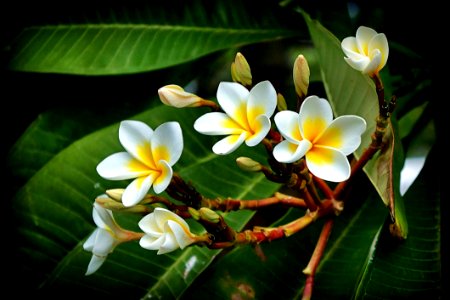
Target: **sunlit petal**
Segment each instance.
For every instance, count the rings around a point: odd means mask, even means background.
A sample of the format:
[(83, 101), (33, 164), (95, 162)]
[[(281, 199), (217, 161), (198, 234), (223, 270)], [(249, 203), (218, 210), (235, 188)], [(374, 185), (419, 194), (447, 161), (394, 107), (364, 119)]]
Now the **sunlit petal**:
[(269, 118), (265, 115), (261, 115), (257, 118), (256, 118), (252, 124), (252, 127), (254, 131), (254, 134), (248, 137), (245, 141), (248, 146), (252, 147), (257, 145), (258, 144), (265, 138), (271, 127), (271, 122)]
[(153, 134), (153, 130), (146, 124), (140, 121), (127, 120), (120, 123), (119, 134), (119, 139), (123, 147), (135, 158), (148, 166), (153, 166), (150, 150), (150, 146), (149, 142)]
[(359, 51), (355, 37), (347, 37), (343, 39), (341, 43), (341, 47), (343, 51), (349, 58), (353, 59), (357, 59), (363, 55), (359, 52)]
[(277, 95), (275, 89), (272, 84), (268, 81), (262, 81), (257, 84), (251, 89), (250, 94), (248, 98), (247, 109), (247, 117), (250, 123), (254, 120), (260, 115), (264, 115), (270, 118), (274, 112), (277, 104)]
[(127, 186), (122, 196), (122, 202), (124, 206), (128, 207), (133, 206), (139, 203), (145, 196), (148, 192), (154, 181), (158, 173), (154, 172), (148, 176), (144, 177), (138, 177)]
[(186, 228), (181, 226), (180, 224), (171, 220), (167, 221), (167, 225), (171, 230), (172, 231), (177, 243), (181, 249), (182, 249), (191, 244), (195, 241), (194, 240), (191, 236), (190, 230), (186, 230)]
[(341, 152), (332, 148), (320, 147), (316, 146), (306, 153), (305, 158), (307, 166), (311, 173), (320, 178), (327, 181), (336, 182), (340, 182), (348, 179), (350, 175), (350, 165), (348, 161), (346, 156)]
[(244, 108), (243, 113), (245, 113), (245, 104), (249, 95), (249, 91), (245, 87), (240, 84), (233, 82), (221, 82), (218, 87), (217, 94), (217, 100), (224, 112), (234, 119), (235, 112)]
[(292, 143), (286, 140), (280, 143), (274, 147), (273, 154), (275, 159), (280, 162), (287, 163), (292, 163), (298, 160), (303, 157), (312, 146), (310, 142), (306, 140), (301, 141), (297, 144)]
[(381, 33), (376, 35), (371, 39), (371, 40), (369, 44), (369, 55), (376, 49), (380, 50), (381, 56), (381, 60), (379, 64), (377, 69), (379, 70), (383, 68), (386, 64), (389, 54), (389, 48), (387, 39), (385, 35), (386, 34)]
[(344, 115), (346, 116), (341, 116), (335, 119), (325, 131), (318, 141), (317, 140), (316, 145), (322, 145), (335, 148), (340, 151), (345, 155), (348, 155), (354, 152), (359, 146), (361, 142), (361, 137), (362, 133), (366, 130), (366, 123), (364, 119), (358, 116), (352, 115)]
[(222, 139), (215, 144), (212, 149), (214, 153), (221, 155), (225, 155), (230, 153), (237, 149), (244, 141), (247, 136), (248, 132), (245, 132), (239, 135), (231, 135)]
[(285, 110), (277, 113), (274, 118), (275, 123), (279, 131), (285, 139), (289, 141), (294, 143), (298, 143), (302, 138), (300, 133), (299, 114), (289, 110)]
[(182, 131), (180, 126), (178, 122), (166, 122), (161, 125), (155, 129), (153, 136), (151, 140), (151, 146), (154, 163), (157, 164), (159, 160), (164, 160), (171, 166), (175, 164), (181, 156), (183, 149), (183, 140)]
[(148, 174), (149, 171), (147, 166), (146, 166), (134, 158), (126, 152), (119, 152), (109, 156), (99, 163), (97, 167), (97, 171), (100, 176), (106, 179), (113, 180), (121, 180), (134, 178)]
[(147, 235), (144, 235), (139, 241), (140, 246), (143, 248), (150, 250), (158, 250), (161, 246), (165, 238), (165, 237), (161, 235), (159, 238), (154, 238)]
[(239, 134), (243, 131), (242, 127), (227, 115), (223, 113), (217, 112), (212, 112), (201, 116), (194, 123), (194, 129), (199, 132), (203, 134), (210, 135), (220, 135)]
[(377, 34), (377, 32), (371, 28), (363, 26), (361, 26), (357, 29), (356, 36), (356, 40), (358, 47), (359, 50), (361, 54), (365, 54), (367, 57), (368, 53), (369, 43), (372, 38)]
[(157, 176), (153, 184), (153, 189), (157, 195), (163, 192), (169, 185), (171, 181), (173, 175), (173, 171), (171, 167), (165, 160), (162, 160), (158, 162), (158, 169), (160, 173), (158, 177)]
[(99, 269), (106, 259), (106, 256), (100, 256), (92, 255), (91, 259), (90, 261), (86, 272), (85, 275), (90, 275), (94, 273)]
[(375, 49), (371, 54), (371, 58), (370, 62), (365, 68), (362, 72), (365, 74), (371, 74), (379, 70), (379, 66), (381, 62), (382, 56), (380, 51), (378, 50), (380, 49)]
[(314, 143), (314, 142), (333, 120), (333, 114), (332, 109), (329, 103), (326, 99), (320, 98), (316, 96), (308, 96), (304, 101), (301, 106), (299, 114), (300, 120), (300, 130), (302, 137)]

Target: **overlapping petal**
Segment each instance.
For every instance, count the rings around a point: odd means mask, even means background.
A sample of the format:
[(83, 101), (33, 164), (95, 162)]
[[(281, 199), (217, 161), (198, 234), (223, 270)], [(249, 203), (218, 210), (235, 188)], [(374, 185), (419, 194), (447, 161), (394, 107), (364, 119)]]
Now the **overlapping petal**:
[(370, 27), (360, 26), (357, 30), (356, 37), (348, 37), (343, 39), (341, 43), (341, 48), (346, 56), (345, 59), (348, 64), (355, 69), (362, 72), (362, 73), (371, 75), (380, 71), (386, 64), (389, 53), (389, 49), (386, 36), (382, 33), (378, 33)]
[(129, 120), (121, 122), (119, 130), (119, 139), (122, 145), (127, 151), (112, 154), (99, 163), (97, 170), (100, 176), (107, 179), (114, 180), (135, 179), (126, 188), (122, 197), (123, 204), (126, 206), (133, 206), (140, 202), (148, 192), (152, 186), (156, 193), (160, 193), (164, 191), (170, 183), (173, 173), (172, 166), (178, 161), (181, 156), (183, 148), (183, 139), (181, 127), (178, 122), (167, 122), (161, 125), (154, 130), (144, 123), (139, 121)]
[(214, 153), (221, 155), (226, 155), (236, 150), (245, 140), (247, 136), (246, 132), (241, 133), (243, 134), (237, 135), (230, 135), (222, 139), (216, 143), (214, 145), (212, 149)]
[(280, 162), (287, 163), (292, 163), (304, 157), (308, 168), (312, 174), (325, 180), (336, 182), (345, 181), (350, 175), (350, 165), (346, 157), (358, 148), (361, 142), (361, 134), (366, 130), (366, 124), (365, 120), (358, 116), (348, 115), (339, 117), (333, 120), (332, 110), (329, 102), (325, 99), (314, 96), (309, 96), (304, 101), (301, 106), (298, 114), (293, 112), (283, 111), (276, 114), (274, 118), (277, 127), (284, 138), (284, 140), (274, 147), (273, 154), (275, 159)]

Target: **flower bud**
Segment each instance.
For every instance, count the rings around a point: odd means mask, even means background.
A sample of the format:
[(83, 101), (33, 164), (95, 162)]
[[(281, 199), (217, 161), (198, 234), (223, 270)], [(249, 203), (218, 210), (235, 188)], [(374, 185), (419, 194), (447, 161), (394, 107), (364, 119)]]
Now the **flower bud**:
[(231, 68), (231, 74), (233, 81), (240, 83), (245, 86), (251, 86), (252, 84), (252, 78), (250, 66), (244, 56), (239, 52), (236, 54), (235, 61), (232, 63)]
[(288, 110), (287, 109), (287, 104), (283, 95), (279, 93), (277, 95), (277, 107), (278, 111)]
[(158, 93), (161, 101), (166, 105), (171, 106), (178, 108), (189, 107), (197, 107), (202, 105), (204, 100), (196, 95), (191, 93), (186, 92), (183, 88), (177, 85), (167, 85), (158, 89)]
[(256, 172), (261, 171), (262, 167), (262, 165), (258, 162), (255, 161), (250, 158), (246, 157), (240, 157), (236, 159), (236, 164), (237, 162), (238, 167), (245, 171), (252, 172)]
[(121, 202), (122, 196), (125, 190), (125, 189), (118, 188), (116, 189), (112, 189), (106, 190), (106, 194), (113, 200)]
[(199, 209), (199, 212), (202, 219), (213, 223), (217, 223), (220, 221), (220, 217), (217, 213), (210, 209), (205, 207), (203, 207)]
[(307, 61), (303, 55), (299, 55), (295, 61), (293, 71), (293, 77), (295, 88), (297, 94), (300, 98), (304, 98), (307, 94), (307, 92), (309, 84), (310, 70)]

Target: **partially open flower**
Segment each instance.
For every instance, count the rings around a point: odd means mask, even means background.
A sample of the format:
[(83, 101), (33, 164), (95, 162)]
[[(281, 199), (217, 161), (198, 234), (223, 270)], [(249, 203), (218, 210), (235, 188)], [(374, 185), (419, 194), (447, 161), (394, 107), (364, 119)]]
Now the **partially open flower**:
[(349, 178), (351, 169), (346, 156), (354, 152), (359, 146), (361, 142), (361, 134), (366, 130), (366, 123), (364, 119), (355, 115), (346, 115), (338, 117), (333, 120), (333, 115), (331, 107), (327, 100), (314, 96), (308, 96), (302, 104), (299, 113), (291, 111), (284, 111), (280, 112), (275, 115), (275, 123), (280, 132), (285, 139), (274, 147), (273, 154), (276, 160), (285, 163), (292, 163), (304, 157), (308, 168), (312, 174), (322, 179), (334, 182), (340, 182)]
[(87, 269), (86, 275), (90, 275), (99, 269), (106, 259), (109, 253), (113, 252), (114, 248), (121, 243), (127, 241), (134, 239), (138, 233), (134, 233), (123, 229), (115, 222), (112, 212), (104, 208), (95, 202), (93, 209), (93, 219), (97, 227), (85, 242), (82, 247), (93, 254)]
[(369, 27), (361, 26), (357, 30), (356, 37), (348, 37), (343, 40), (341, 44), (342, 49), (347, 57), (344, 58), (348, 64), (355, 69), (371, 76), (378, 73), (386, 64), (389, 53), (389, 48), (386, 36), (382, 33), (378, 33)]
[(137, 178), (127, 186), (122, 195), (122, 201), (125, 207), (132, 206), (140, 202), (145, 196), (153, 185), (153, 191), (158, 194), (164, 191), (169, 185), (173, 175), (172, 166), (177, 162), (181, 155), (183, 148), (183, 139), (180, 125), (176, 122), (168, 122), (161, 125), (153, 131), (149, 126), (142, 122), (138, 121), (122, 121), (119, 130), (119, 140), (127, 152), (121, 152), (113, 154), (104, 159), (97, 167), (98, 173), (104, 178), (111, 180), (121, 180)]
[(233, 82), (220, 82), (217, 93), (217, 99), (224, 112), (213, 112), (205, 114), (196, 120), (193, 127), (199, 132), (208, 135), (228, 135), (216, 143), (213, 147), (213, 152), (217, 154), (229, 154), (238, 148), (244, 141), (249, 146), (255, 146), (263, 140), (269, 131), (271, 126), (270, 118), (274, 112), (277, 104), (277, 95), (275, 89), (269, 81), (264, 81), (257, 84), (249, 91), (243, 85)]
[(179, 248), (183, 249), (187, 246), (197, 241), (197, 236), (190, 232), (189, 226), (183, 218), (168, 210), (163, 208), (157, 207), (154, 212), (147, 215), (139, 221), (139, 227), (146, 233), (140, 240), (141, 247), (150, 250), (158, 250), (157, 254), (163, 254), (174, 251)]
[(158, 93), (161, 101), (166, 105), (175, 107), (179, 108), (188, 107), (196, 107), (201, 106), (204, 100), (196, 95), (185, 91), (181, 86), (171, 84), (173, 85), (167, 85), (158, 89)]

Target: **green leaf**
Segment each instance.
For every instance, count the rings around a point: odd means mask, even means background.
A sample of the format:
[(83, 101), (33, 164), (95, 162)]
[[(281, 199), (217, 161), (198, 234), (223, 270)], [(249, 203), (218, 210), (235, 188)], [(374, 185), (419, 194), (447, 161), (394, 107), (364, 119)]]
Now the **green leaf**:
[[(32, 72), (46, 72), (91, 75), (105, 75), (144, 72), (164, 68), (194, 60), (217, 51), (248, 44), (290, 37), (299, 33), (288, 29), (282, 23), (278, 6), (274, 3), (258, 6), (259, 14), (252, 14), (253, 5), (239, 1), (220, 1), (212, 3), (207, 1), (195, 0), (187, 2), (148, 3), (144, 6), (126, 10), (123, 6), (119, 12), (112, 12), (93, 21), (51, 24), (26, 27), (12, 45), (9, 67), (14, 70)], [(120, 19), (116, 14), (126, 16)], [(167, 12), (175, 12), (173, 16)]]
[[(323, 80), (328, 97), (334, 111), (337, 116), (350, 114), (362, 116), (367, 121), (367, 128), (362, 137), (361, 145), (354, 154), (358, 159), (363, 152), (371, 143), (371, 135), (375, 132), (376, 122), (379, 113), (378, 100), (374, 85), (367, 75), (353, 69), (345, 62), (343, 53), (338, 39), (317, 21), (311, 19), (308, 14), (302, 12), (310, 32), (314, 44), (319, 54)], [(384, 150), (378, 152), (365, 166), (364, 170), (378, 192), (384, 204), (388, 206), (393, 216), (396, 230), (396, 235), (405, 239), (407, 235), (407, 224), (402, 201), (399, 190), (400, 186), (400, 171), (403, 165), (403, 156), (400, 144), (395, 141), (391, 124), (387, 130), (387, 144)]]
[[(159, 256), (152, 251), (143, 250), (135, 243), (121, 245), (111, 254), (99, 271), (90, 276), (83, 276), (91, 255), (82, 249), (82, 243), (94, 228), (91, 215), (93, 199), (109, 188), (125, 187), (127, 183), (123, 181), (115, 182), (102, 180), (94, 169), (101, 159), (112, 153), (122, 150), (118, 140), (117, 124), (91, 134), (75, 142), (60, 152), (35, 174), (17, 194), (13, 201), (13, 209), (18, 226), (16, 232), (18, 244), (17, 252), (20, 257), (19, 275), (22, 282), (27, 282), (34, 293), (39, 288), (42, 295), (61, 296), (74, 289), (84, 294), (94, 296), (111, 296), (124, 293), (129, 297), (158, 296), (177, 298), (209, 264), (218, 252), (195, 246), (186, 250)], [(264, 149), (259, 147), (249, 149), (243, 146), (235, 155), (223, 157), (213, 154), (211, 150), (212, 138), (197, 134), (193, 129), (192, 125), (199, 112), (190, 109), (178, 110), (164, 106), (158, 106), (133, 118), (146, 122), (153, 128), (166, 121), (172, 120), (175, 113), (183, 129), (185, 146), (181, 160), (174, 167), (182, 176), (192, 182), (198, 191), (209, 197), (224, 196), (243, 198), (254, 198), (268, 196), (278, 188), (277, 184), (267, 183), (264, 176), (244, 173), (235, 165), (235, 157), (244, 155), (263, 160)], [(226, 213), (227, 222), (238, 230), (248, 221), (253, 213), (246, 211)], [(135, 228), (139, 217), (117, 214), (118, 221), (124, 228)], [(230, 177), (217, 176), (217, 170), (228, 173)]]

